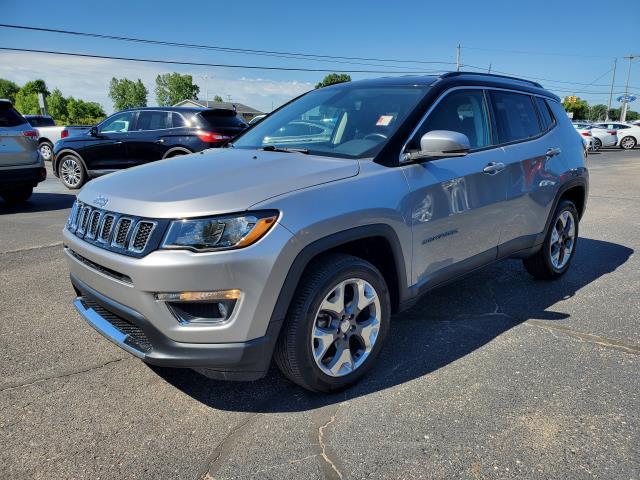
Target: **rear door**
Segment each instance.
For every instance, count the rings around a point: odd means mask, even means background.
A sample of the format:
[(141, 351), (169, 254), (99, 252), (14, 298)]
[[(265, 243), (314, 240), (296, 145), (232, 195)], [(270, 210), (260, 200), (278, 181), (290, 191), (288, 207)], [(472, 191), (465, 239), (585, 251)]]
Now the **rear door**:
[(37, 149), (37, 135), (29, 123), (7, 102), (0, 102), (0, 167), (7, 166), (12, 166), (31, 165), (38, 162), (39, 159)]
[(549, 175), (549, 162), (555, 161), (561, 153), (560, 142), (555, 130), (556, 122), (544, 98), (523, 93), (500, 90), (489, 90), (489, 94), (497, 140), (504, 150), (506, 168), (504, 174), (507, 190), (507, 199), (504, 209), (502, 231), (500, 237), (500, 256), (528, 247), (535, 240), (535, 236), (544, 230), (548, 207), (547, 196), (553, 197), (557, 183), (555, 178)]
[(506, 197), (504, 165), (504, 153), (501, 148), (493, 147), (488, 107), (483, 89), (464, 89), (452, 91), (443, 97), (416, 132), (410, 142), (414, 145), (419, 145), (419, 139), (424, 133), (434, 130), (444, 130), (460, 132), (468, 137), (471, 149), (467, 156), (429, 160), (402, 167), (410, 188), (409, 205), (413, 234), (413, 281), (421, 287), (429, 287), (495, 259), (503, 214), (502, 207)]
[(156, 110), (140, 110), (138, 116), (137, 121), (133, 131), (129, 133), (127, 141), (127, 150), (129, 159), (136, 165), (151, 162), (161, 159), (169, 148), (170, 144), (167, 140), (171, 133), (172, 124), (171, 121), (171, 112)]
[(131, 130), (135, 123), (136, 111), (126, 111), (112, 116), (101, 123), (98, 127), (98, 135), (84, 145), (82, 152), (82, 156), (86, 163), (89, 170), (109, 170), (126, 168), (135, 165), (128, 157), (126, 145)]

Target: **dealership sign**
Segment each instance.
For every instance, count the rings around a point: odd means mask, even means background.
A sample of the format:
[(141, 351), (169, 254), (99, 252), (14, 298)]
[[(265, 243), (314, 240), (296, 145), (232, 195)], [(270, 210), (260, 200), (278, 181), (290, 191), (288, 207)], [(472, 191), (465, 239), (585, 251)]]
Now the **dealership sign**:
[(634, 95), (628, 94), (624, 95), (622, 95), (616, 98), (618, 102), (630, 103), (636, 100), (638, 98)]

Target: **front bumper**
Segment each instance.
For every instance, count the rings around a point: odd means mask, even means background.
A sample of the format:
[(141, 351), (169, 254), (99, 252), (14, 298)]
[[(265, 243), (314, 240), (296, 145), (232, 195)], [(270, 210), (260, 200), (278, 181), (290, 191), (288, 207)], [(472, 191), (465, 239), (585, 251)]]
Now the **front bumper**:
[(280, 322), (271, 322), (265, 336), (244, 342), (209, 344), (176, 342), (165, 336), (147, 319), (138, 312), (103, 295), (71, 275), (71, 281), (78, 295), (73, 303), (80, 314), (93, 328), (117, 345), (147, 363), (160, 366), (205, 369), (208, 377), (232, 380), (253, 380), (263, 377), (268, 370), (272, 354), (280, 327)]

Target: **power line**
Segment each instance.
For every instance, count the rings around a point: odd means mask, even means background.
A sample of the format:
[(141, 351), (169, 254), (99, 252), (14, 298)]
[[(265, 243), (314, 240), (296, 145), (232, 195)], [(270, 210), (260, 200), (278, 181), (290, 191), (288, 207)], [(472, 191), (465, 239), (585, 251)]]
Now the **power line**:
[[(88, 32), (83, 32), (10, 24), (0, 24), (0, 27), (7, 28), (63, 34), (68, 35), (130, 42), (174, 47), (198, 49), (219, 51), (229, 53), (272, 56), (292, 59), (296, 58), (315, 61), (326, 61), (330, 60), (339, 63), (353, 63), (351, 62), (342, 62), (343, 60), (372, 61), (391, 63), (434, 65), (455, 65), (455, 62), (426, 61), (422, 60), (394, 59), (386, 59), (367, 57), (336, 56), (328, 55), (253, 49), (249, 49), (201, 44), (197, 44), (174, 42), (133, 37), (118, 36)], [(403, 68), (399, 66), (381, 65), (388, 68)]]
[(489, 51), (507, 53), (530, 55), (555, 56), (576, 57), (599, 58), (613, 58), (610, 56), (595, 55), (581, 54), (572, 54), (553, 52), (547, 52), (525, 51), (518, 50), (500, 49), (491, 48), (475, 47), (462, 46), (462, 48), (469, 50)]
[[(216, 67), (244, 69), (266, 70), (287, 71), (322, 72), (333, 72), (337, 69), (316, 69), (297, 67), (286, 67), (264, 66), (233, 64), (225, 64), (198, 62), (189, 62), (173, 60), (164, 60), (141, 58), (112, 56), (55, 51), (4, 47), (0, 47), (0, 50), (21, 52), (49, 54), (89, 58), (129, 61), (150, 63)], [(383, 70), (339, 70), (345, 73), (375, 73), (396, 74), (400, 73), (415, 74), (442, 73), (445, 70), (401, 71), (403, 72)]]

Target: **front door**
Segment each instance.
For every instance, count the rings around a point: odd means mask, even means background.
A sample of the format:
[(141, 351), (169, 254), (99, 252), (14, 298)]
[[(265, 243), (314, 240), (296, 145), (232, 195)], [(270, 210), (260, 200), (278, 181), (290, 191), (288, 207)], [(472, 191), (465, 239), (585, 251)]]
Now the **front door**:
[(106, 120), (98, 126), (98, 134), (83, 150), (83, 157), (89, 170), (98, 171), (127, 168), (132, 165), (128, 157), (126, 145), (129, 133), (133, 126), (136, 113), (129, 111), (114, 115)]
[(450, 91), (437, 105), (417, 131), (412, 143), (418, 146), (420, 137), (426, 132), (434, 130), (446, 130), (460, 132), (468, 137), (471, 149), (466, 156), (430, 160), (402, 167), (410, 189), (408, 210), (413, 228), (413, 282), (420, 288), (433, 286), (495, 259), (504, 212), (499, 211), (506, 198), (506, 186), (504, 173), (504, 151), (500, 148), (492, 148), (492, 142), (487, 102), (483, 90), (479, 89)]

